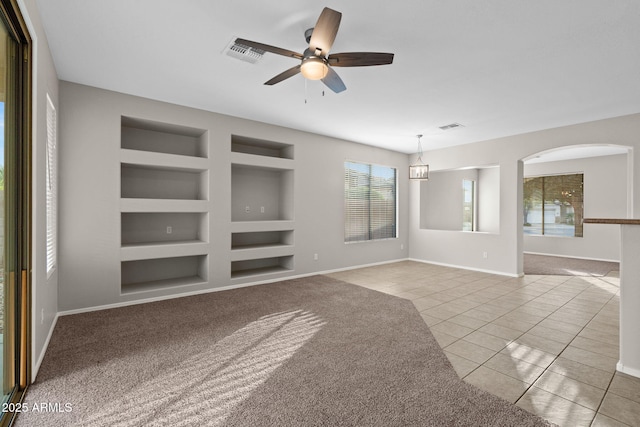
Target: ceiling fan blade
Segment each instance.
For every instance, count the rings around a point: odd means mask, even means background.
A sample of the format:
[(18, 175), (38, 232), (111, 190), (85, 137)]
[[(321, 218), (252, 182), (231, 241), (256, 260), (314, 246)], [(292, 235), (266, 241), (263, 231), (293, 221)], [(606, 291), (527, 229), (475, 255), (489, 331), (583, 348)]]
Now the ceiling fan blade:
[(370, 66), (391, 64), (393, 62), (394, 54), (390, 53), (359, 52), (350, 52), (348, 53), (340, 53), (329, 55), (328, 59), (330, 66), (343, 67), (347, 67)]
[(257, 49), (259, 49), (276, 54), (295, 58), (301, 60), (303, 57), (303, 55), (293, 51), (272, 46), (257, 42), (251, 41), (245, 39), (237, 38), (234, 43)]
[(338, 31), (342, 14), (329, 8), (325, 7), (320, 15), (312, 33), (309, 45), (309, 49), (314, 52), (319, 49), (322, 56), (326, 56), (332, 47)]
[(299, 73), (300, 71), (301, 65), (297, 65), (297, 66), (291, 68), (279, 74), (263, 84), (267, 85), (273, 85), (293, 76)]
[(333, 91), (336, 93), (339, 93), (346, 90), (346, 86), (336, 72), (330, 67), (328, 67), (328, 72), (326, 76), (322, 80), (323, 83)]

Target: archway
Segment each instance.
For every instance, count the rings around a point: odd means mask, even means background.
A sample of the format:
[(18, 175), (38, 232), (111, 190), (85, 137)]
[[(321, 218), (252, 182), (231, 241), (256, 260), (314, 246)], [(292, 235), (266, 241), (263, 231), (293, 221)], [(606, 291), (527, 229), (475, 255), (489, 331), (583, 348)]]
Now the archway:
[[(582, 218), (587, 217), (631, 217), (633, 209), (633, 147), (610, 144), (585, 144), (559, 147), (534, 153), (521, 159), (522, 164), (518, 176), (520, 192), (518, 203), (519, 221), (519, 263), (525, 272), (524, 254), (530, 254), (603, 261), (619, 261), (619, 230), (605, 227), (591, 228), (588, 224), (583, 233)], [(530, 184), (539, 186), (544, 177), (550, 184), (544, 198), (538, 193), (534, 213), (531, 198), (537, 196)], [(569, 182), (576, 178), (572, 185), (558, 183)], [(531, 227), (532, 219), (538, 221)], [(545, 233), (545, 223), (549, 232)]]

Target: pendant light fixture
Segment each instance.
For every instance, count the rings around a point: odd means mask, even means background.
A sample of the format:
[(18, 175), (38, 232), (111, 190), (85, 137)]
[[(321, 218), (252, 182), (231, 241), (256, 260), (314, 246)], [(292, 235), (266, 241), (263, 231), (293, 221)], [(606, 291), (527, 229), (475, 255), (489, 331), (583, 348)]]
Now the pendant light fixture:
[(424, 135), (417, 135), (418, 141), (418, 156), (417, 163), (410, 166), (409, 170), (410, 174), (410, 179), (415, 180), (429, 180), (429, 165), (424, 163), (422, 159), (423, 151), (422, 149), (421, 138)]

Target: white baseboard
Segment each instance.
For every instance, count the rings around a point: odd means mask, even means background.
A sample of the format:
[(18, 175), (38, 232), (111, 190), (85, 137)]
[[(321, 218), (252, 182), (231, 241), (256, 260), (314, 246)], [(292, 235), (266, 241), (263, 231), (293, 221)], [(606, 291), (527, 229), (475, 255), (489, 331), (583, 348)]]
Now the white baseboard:
[(586, 260), (594, 261), (613, 262), (617, 263), (621, 262), (619, 260), (605, 259), (586, 257), (572, 256), (568, 255), (564, 255), (544, 253), (524, 251), (523, 254), (537, 255), (555, 257), (568, 258)]
[(436, 262), (434, 261), (430, 261), (410, 258), (407, 260), (423, 263), (429, 264), (460, 269), (485, 273), (517, 278), (525, 276), (522, 274), (515, 274), (498, 271), (483, 269), (475, 268), (471, 267), (452, 264)]
[(288, 280), (333, 273), (386, 264), (409, 260), (406, 258), (398, 259), (335, 269), (281, 277), (259, 281), (245, 283), (201, 290), (141, 299), (97, 306), (68, 310), (58, 312), (56, 317), (84, 313), (103, 310), (123, 307), (153, 302), (204, 294), (265, 284)]
[(616, 366), (617, 371), (621, 372), (634, 377), (640, 378), (640, 369), (631, 368), (627, 366), (625, 366), (619, 361)]
[(50, 342), (53, 333), (59, 317), (59, 313), (56, 313), (44, 344), (41, 351), (40, 355), (36, 358), (34, 358), (35, 362), (32, 365), (31, 382), (35, 382), (36, 377), (42, 363)]

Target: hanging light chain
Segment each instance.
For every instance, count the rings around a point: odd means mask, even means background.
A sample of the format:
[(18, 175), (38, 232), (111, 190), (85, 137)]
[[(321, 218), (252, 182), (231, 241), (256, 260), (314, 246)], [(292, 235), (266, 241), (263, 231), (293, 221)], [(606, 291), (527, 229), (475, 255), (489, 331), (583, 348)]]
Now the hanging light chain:
[(423, 152), (421, 140), (422, 134), (418, 134), (417, 136), (418, 140), (418, 161), (422, 164), (424, 164), (424, 162), (422, 159)]

